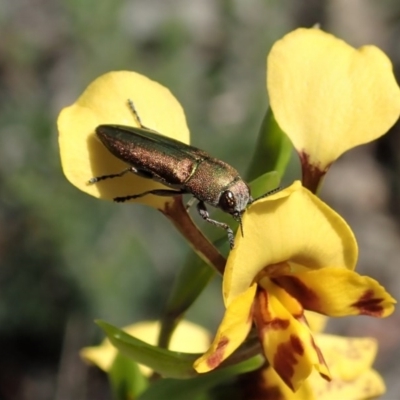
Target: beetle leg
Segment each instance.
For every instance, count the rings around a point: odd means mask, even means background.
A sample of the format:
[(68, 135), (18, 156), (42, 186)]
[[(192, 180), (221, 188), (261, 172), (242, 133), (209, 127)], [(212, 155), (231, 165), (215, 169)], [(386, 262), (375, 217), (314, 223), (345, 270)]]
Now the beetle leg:
[(122, 177), (124, 175), (128, 172), (134, 173), (136, 175), (143, 178), (149, 179), (153, 179), (153, 175), (147, 171), (138, 169), (136, 167), (130, 166), (132, 167), (127, 168), (119, 173), (115, 174), (105, 175), (97, 177), (91, 178), (88, 182), (88, 184), (92, 184), (102, 180), (114, 178), (118, 177)]
[(225, 223), (214, 220), (209, 217), (209, 215), (208, 211), (204, 202), (200, 201), (197, 205), (197, 209), (198, 211), (200, 216), (206, 221), (216, 226), (225, 229), (227, 232), (228, 238), (230, 245), (231, 250), (234, 246), (234, 235), (232, 229)]
[(179, 190), (159, 189), (155, 189), (153, 190), (147, 191), (139, 194), (120, 197), (115, 197), (113, 200), (116, 202), (124, 202), (133, 199), (139, 198), (150, 194), (158, 196), (163, 196), (168, 197), (180, 195), (187, 193), (183, 190)]
[(137, 173), (137, 169), (133, 167), (130, 167), (125, 169), (119, 173), (107, 175), (103, 175), (98, 177), (94, 177), (89, 180), (88, 183), (89, 184), (93, 184), (98, 182), (102, 180), (114, 178), (123, 176), (124, 175), (128, 172), (130, 172)]

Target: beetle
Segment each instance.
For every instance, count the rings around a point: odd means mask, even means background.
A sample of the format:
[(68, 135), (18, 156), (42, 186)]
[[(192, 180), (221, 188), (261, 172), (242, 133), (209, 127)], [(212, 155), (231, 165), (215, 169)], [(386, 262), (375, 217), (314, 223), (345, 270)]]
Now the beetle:
[[(173, 196), (185, 194), (190, 194), (194, 197), (188, 202), (188, 209), (196, 199), (198, 213), (207, 222), (226, 230), (231, 248), (234, 248), (234, 234), (228, 224), (211, 219), (207, 209), (206, 204), (216, 207), (231, 215), (239, 224), (243, 236), (242, 216), (248, 205), (255, 202), (250, 193), (250, 187), (240, 176), (237, 170), (223, 161), (210, 156), (207, 152), (163, 135), (143, 125), (132, 101), (128, 99), (128, 104), (140, 127), (135, 127), (119, 125), (99, 125), (96, 129), (96, 135), (108, 150), (116, 157), (130, 166), (118, 173), (91, 178), (88, 183), (92, 184), (107, 179), (120, 177), (129, 172), (144, 178), (151, 179), (164, 185), (166, 189), (156, 189), (137, 194), (113, 198), (117, 202), (123, 202), (148, 195), (165, 196)], [(260, 197), (263, 197), (277, 191), (276, 189)]]

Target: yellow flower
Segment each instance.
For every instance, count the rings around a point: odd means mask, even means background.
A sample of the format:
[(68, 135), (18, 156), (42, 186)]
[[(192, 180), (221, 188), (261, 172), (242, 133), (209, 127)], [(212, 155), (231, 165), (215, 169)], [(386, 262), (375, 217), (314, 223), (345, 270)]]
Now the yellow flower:
[[(98, 78), (88, 86), (85, 91), (74, 104), (62, 110), (58, 119), (59, 142), (62, 165), (64, 173), (68, 180), (79, 189), (93, 196), (110, 200), (116, 197), (136, 194), (165, 186), (148, 179), (141, 178), (131, 172), (119, 178), (104, 180), (92, 185), (88, 184), (89, 178), (118, 173), (127, 168), (126, 164), (112, 155), (97, 138), (94, 133), (97, 126), (101, 124), (114, 124), (138, 127), (138, 123), (128, 104), (128, 100), (132, 100), (139, 115), (144, 125), (166, 136), (188, 143), (189, 139), (189, 133), (182, 107), (168, 89), (144, 76), (134, 72), (125, 71), (109, 72)], [(158, 208), (163, 208), (170, 198), (155, 196), (145, 196), (132, 201), (143, 203)]]
[[(170, 350), (190, 353), (203, 352), (207, 349), (210, 343), (210, 335), (207, 330), (196, 324), (183, 320), (177, 327), (172, 336), (169, 348)], [(101, 344), (97, 346), (87, 347), (82, 349), (80, 355), (86, 361), (97, 366), (105, 372), (109, 371), (117, 354), (117, 350), (106, 338)], [(125, 332), (149, 344), (156, 345), (161, 326), (159, 321), (145, 321), (122, 328)], [(140, 365), (141, 372), (146, 376), (150, 375), (151, 371), (147, 366)]]
[(278, 398), (284, 400), (334, 400), (341, 399), (366, 400), (382, 395), (385, 391), (385, 385), (379, 374), (371, 368), (377, 352), (377, 345), (375, 340), (371, 338), (347, 338), (319, 333), (315, 338), (323, 354), (331, 373), (331, 382), (324, 380), (314, 371), (306, 381), (302, 384), (297, 392), (291, 391), (280, 378), (271, 366), (259, 372), (262, 374), (257, 383), (258, 389), (254, 390), (265, 400), (274, 400)]
[(366, 46), (356, 49), (331, 35), (318, 29), (308, 29), (300, 28), (288, 34), (274, 44), (267, 58), (267, 87), (274, 116), (283, 131), (289, 136), (301, 159), (303, 174), (303, 184), (314, 192), (320, 181), (332, 163), (342, 154), (351, 148), (374, 140), (386, 133), (400, 116), (400, 91), (393, 74), (391, 62), (383, 52), (374, 46)]
[(393, 312), (395, 300), (373, 279), (359, 275), (353, 271), (357, 260), (357, 246), (353, 233), (343, 219), (318, 198), (296, 181), (292, 186), (276, 194), (256, 202), (250, 206), (243, 218), (244, 237), (238, 234), (235, 240), (236, 245), (229, 255), (223, 281), (223, 292), (226, 309), (225, 315), (210, 349), (193, 365), (199, 373), (211, 371), (237, 349), (247, 336), (254, 321), (267, 360), (286, 384), (295, 392), (315, 368), (324, 377), (329, 379), (330, 374), (320, 350), (313, 339), (304, 314), (304, 309), (331, 316), (366, 315), (385, 317)]

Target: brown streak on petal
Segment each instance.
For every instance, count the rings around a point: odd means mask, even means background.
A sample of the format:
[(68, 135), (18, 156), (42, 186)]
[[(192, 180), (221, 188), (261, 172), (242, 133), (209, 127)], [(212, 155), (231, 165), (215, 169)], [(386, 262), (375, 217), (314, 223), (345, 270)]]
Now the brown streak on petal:
[(294, 335), (291, 335), (290, 338), (293, 350), (300, 355), (303, 355), (304, 353), (304, 348), (302, 343), (299, 337)]
[(265, 291), (265, 290), (260, 287), (258, 287), (256, 296), (255, 300), (253, 304), (254, 310), (253, 309), (254, 315), (256, 320), (259, 320), (263, 322), (269, 322), (272, 318), (269, 312), (268, 307), (268, 295)]
[(305, 320), (304, 312), (297, 314), (292, 314), (293, 317), (301, 323), (308, 326), (308, 323), (306, 319)]
[(294, 388), (291, 382), (291, 378), (294, 376), (295, 366), (298, 363), (294, 353), (300, 354), (300, 355), (304, 353), (304, 349), (299, 338), (291, 334), (290, 341), (284, 342), (279, 345), (276, 352), (273, 360), (272, 365), (275, 370), (288, 387), (294, 390)]
[(304, 150), (299, 152), (299, 157), (301, 162), (302, 172), (302, 182), (303, 186), (310, 190), (312, 193), (316, 193), (323, 179), (329, 168), (329, 165), (323, 170), (317, 165), (309, 163), (309, 156)]
[(374, 298), (374, 290), (369, 289), (361, 296), (359, 300), (351, 305), (359, 310), (359, 315), (365, 315), (377, 317), (381, 317), (385, 311), (381, 305), (384, 299), (380, 298)]
[(288, 274), (291, 272), (291, 267), (289, 263), (290, 262), (281, 262), (279, 263), (271, 264), (264, 266), (262, 270), (259, 271), (255, 276), (253, 280), (253, 282), (260, 283), (263, 279), (267, 279), (269, 280), (274, 277), (276, 276), (278, 277), (283, 275)]
[(254, 320), (259, 330), (263, 335), (265, 330), (271, 329), (276, 330), (284, 330), (288, 328), (290, 322), (286, 319), (278, 318), (272, 318), (272, 317), (268, 310), (268, 295), (263, 289), (259, 289), (256, 298), (254, 302)]
[(318, 346), (316, 344), (312, 336), (311, 339), (311, 344), (314, 349), (316, 352), (318, 356), (319, 363), (321, 364), (325, 364), (325, 361), (322, 353)]
[(331, 382), (332, 378), (331, 377), (324, 374), (320, 372), (319, 371), (320, 376), (325, 380), (328, 382)]
[(225, 350), (230, 340), (226, 337), (222, 337), (218, 343), (217, 347), (215, 351), (211, 356), (207, 358), (207, 364), (211, 370), (215, 368), (222, 362)]
[(289, 320), (285, 319), (277, 318), (275, 318), (268, 323), (268, 327), (274, 330), (284, 330), (288, 328), (289, 324)]
[(321, 307), (320, 303), (319, 298), (313, 290), (305, 285), (301, 280), (294, 276), (280, 276), (282, 277), (273, 278), (272, 281), (276, 284), (284, 289), (302, 305), (304, 309), (312, 311), (321, 312)]
[(265, 372), (269, 367), (266, 364), (264, 367), (255, 371), (249, 373), (243, 374), (238, 376), (239, 382), (239, 386), (242, 394), (241, 399), (252, 400), (285, 400), (285, 397), (281, 389), (278, 385), (273, 385), (267, 380)]
[[(315, 342), (313, 337), (311, 335), (311, 342), (312, 346), (316, 352), (318, 357), (319, 363), (325, 365), (325, 366), (329, 372), (329, 368), (325, 361), (324, 357), (320, 349)], [(319, 372), (320, 376), (328, 382), (332, 382), (332, 378), (330, 376), (326, 375), (323, 373)]]

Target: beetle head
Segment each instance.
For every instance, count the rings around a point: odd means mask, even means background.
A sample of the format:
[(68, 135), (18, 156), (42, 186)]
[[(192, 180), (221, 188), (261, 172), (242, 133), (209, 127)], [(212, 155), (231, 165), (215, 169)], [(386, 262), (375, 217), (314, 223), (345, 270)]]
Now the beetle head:
[(252, 202), (249, 187), (243, 180), (239, 179), (235, 181), (224, 191), (222, 193), (219, 200), (218, 207), (222, 209), (223, 211), (232, 215), (235, 220), (239, 222), (241, 231), (243, 236), (242, 215), (246, 209), (248, 204)]

